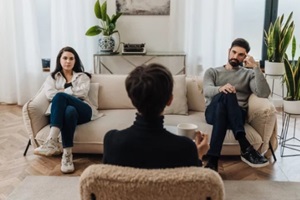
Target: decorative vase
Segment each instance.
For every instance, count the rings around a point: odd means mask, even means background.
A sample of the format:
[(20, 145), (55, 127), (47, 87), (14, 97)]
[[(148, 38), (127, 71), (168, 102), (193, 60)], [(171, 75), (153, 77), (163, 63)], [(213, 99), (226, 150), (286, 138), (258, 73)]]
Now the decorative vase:
[(110, 35), (111, 36), (107, 36), (101, 35), (103, 36), (100, 36), (99, 40), (98, 40), (101, 53), (102, 52), (113, 52), (113, 51), (115, 47), (115, 42), (114, 38)]
[(265, 61), (265, 74), (270, 75), (283, 75), (285, 74), (285, 70), (284, 63), (282, 62), (273, 62)]
[(284, 112), (291, 114), (295, 114), (299, 115), (300, 113), (300, 100), (296, 101), (290, 101), (292, 100), (286, 101), (288, 100), (283, 100), (283, 106)]

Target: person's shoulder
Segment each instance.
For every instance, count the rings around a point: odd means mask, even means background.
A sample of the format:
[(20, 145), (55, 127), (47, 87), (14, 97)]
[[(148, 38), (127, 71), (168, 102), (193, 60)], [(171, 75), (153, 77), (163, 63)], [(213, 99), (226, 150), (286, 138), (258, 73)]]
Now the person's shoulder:
[(73, 75), (75, 75), (76, 79), (85, 80), (90, 80), (90, 76), (85, 72), (74, 72)]
[(109, 131), (105, 134), (104, 138), (110, 138), (115, 136), (113, 135), (117, 135), (115, 134), (119, 132), (119, 131), (115, 129)]
[(211, 67), (206, 70), (208, 72), (215, 72), (224, 70), (224, 66), (220, 66), (218, 67)]

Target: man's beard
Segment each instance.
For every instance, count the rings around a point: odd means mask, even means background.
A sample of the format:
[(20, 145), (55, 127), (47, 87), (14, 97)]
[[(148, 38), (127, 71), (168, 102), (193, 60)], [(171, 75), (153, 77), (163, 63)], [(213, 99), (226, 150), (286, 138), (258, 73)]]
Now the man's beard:
[(237, 67), (242, 64), (239, 62), (239, 60), (232, 58), (233, 59), (229, 59), (229, 64), (233, 67)]

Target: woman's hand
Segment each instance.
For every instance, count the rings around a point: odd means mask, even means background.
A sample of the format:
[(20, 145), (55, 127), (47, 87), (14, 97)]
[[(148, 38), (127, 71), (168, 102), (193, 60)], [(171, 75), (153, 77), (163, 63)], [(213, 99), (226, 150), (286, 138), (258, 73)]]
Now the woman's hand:
[(208, 140), (208, 135), (200, 132), (201, 131), (196, 131), (195, 142), (198, 152), (198, 156), (201, 161), (203, 157), (207, 152), (210, 146), (209, 147)]

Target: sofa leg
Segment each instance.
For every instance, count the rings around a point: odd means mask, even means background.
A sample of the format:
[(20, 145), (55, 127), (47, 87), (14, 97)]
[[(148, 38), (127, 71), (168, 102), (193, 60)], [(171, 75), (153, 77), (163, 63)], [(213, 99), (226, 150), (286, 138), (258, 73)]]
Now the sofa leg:
[(26, 148), (23, 154), (23, 156), (26, 156), (28, 149), (31, 144), (31, 141), (30, 138), (27, 144)]
[(271, 142), (269, 142), (269, 147), (270, 149), (275, 162), (277, 161), (273, 148)]

